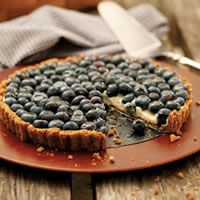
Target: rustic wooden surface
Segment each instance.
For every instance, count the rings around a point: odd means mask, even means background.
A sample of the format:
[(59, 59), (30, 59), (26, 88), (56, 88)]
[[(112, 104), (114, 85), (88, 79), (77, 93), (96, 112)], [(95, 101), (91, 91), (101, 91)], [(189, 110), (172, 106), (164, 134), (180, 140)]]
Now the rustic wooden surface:
[[(161, 200), (200, 200), (200, 153), (199, 153), (188, 158), (178, 162), (152, 169), (145, 170), (128, 173), (114, 174), (106, 175), (95, 176), (96, 186), (96, 199), (99, 200), (123, 200), (152, 200), (156, 199)], [(165, 0), (150, 0), (146, 1), (142, 0), (124, 0), (119, 2), (125, 7), (129, 7), (144, 2), (149, 2), (153, 4), (163, 12), (170, 20), (170, 24), (171, 32), (170, 32), (166, 42), (174, 49), (180, 51), (186, 55), (200, 61), (200, 38), (199, 34), (200, 26), (200, 0), (190, 0), (192, 1), (182, 0), (171, 1)]]
[[(77, 174), (71, 176), (70, 174), (56, 173), (45, 171), (31, 169), (5, 162), (0, 160), (0, 200), (61, 200), (78, 199), (82, 200), (86, 199), (109, 200), (128, 200), (132, 199), (139, 200), (196, 200), (200, 199), (200, 154), (198, 153), (186, 159), (168, 165), (146, 170), (126, 173), (110, 174), (104, 174), (92, 176), (93, 180), (91, 182), (91, 177)], [(171, 31), (166, 41), (169, 47), (182, 52), (186, 55), (200, 61), (200, 38), (199, 34), (200, 28), (200, 0), (178, 0), (174, 1), (162, 0), (115, 0), (125, 7), (130, 7), (143, 2), (149, 2), (153, 4), (165, 14), (170, 20)], [(71, 193), (71, 186), (73, 189)]]

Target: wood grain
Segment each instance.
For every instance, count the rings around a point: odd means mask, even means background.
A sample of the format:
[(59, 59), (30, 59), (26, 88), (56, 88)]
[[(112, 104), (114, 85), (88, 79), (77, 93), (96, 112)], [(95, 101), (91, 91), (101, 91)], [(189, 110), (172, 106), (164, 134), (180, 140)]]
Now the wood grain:
[(70, 187), (70, 175), (40, 170), (36, 170), (29, 168), (22, 167), (22, 166), (9, 163), (0, 160), (0, 200), (71, 200)]

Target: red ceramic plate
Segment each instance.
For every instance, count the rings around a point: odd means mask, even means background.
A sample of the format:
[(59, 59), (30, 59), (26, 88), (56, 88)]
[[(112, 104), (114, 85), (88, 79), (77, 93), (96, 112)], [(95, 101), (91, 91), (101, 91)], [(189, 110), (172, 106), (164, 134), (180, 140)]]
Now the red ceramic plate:
[[(94, 160), (91, 154), (87, 153), (73, 153), (73, 160), (68, 160), (69, 153), (59, 152), (50, 153), (53, 151), (45, 149), (41, 154), (36, 151), (36, 147), (31, 144), (21, 142), (2, 125), (0, 125), (0, 158), (9, 161), (23, 165), (32, 167), (57, 171), (74, 172), (97, 173), (118, 172), (142, 169), (161, 165), (175, 161), (191, 155), (200, 150), (200, 137), (199, 133), (200, 123), (200, 107), (194, 104), (196, 100), (200, 100), (200, 94), (199, 90), (200, 84), (200, 77), (198, 72), (176, 67), (171, 65), (169, 66), (183, 76), (188, 78), (193, 85), (193, 94), (194, 98), (191, 117), (182, 129), (183, 135), (177, 142), (171, 143), (168, 136), (161, 136), (148, 141), (132, 145), (124, 146), (116, 148), (108, 148), (106, 153), (102, 154), (103, 160)], [(12, 72), (18, 68), (14, 68), (1, 72), (0, 77), (1, 81), (9, 75)], [(106, 157), (113, 155), (116, 161), (112, 164)]]

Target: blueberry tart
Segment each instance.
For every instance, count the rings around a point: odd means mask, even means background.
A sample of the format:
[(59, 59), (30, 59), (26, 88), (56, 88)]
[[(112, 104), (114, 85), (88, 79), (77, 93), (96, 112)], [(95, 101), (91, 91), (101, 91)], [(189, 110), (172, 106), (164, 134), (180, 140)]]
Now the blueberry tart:
[(2, 81), (0, 88), (0, 119), (5, 126), (18, 136), (21, 141), (31, 141), (37, 144), (47, 145), (52, 148), (76, 151), (80, 150), (95, 151), (106, 150), (106, 135), (108, 131), (106, 124), (107, 111), (105, 105), (114, 107), (130, 118), (138, 120), (133, 123), (133, 127), (142, 134), (144, 127), (142, 121), (163, 132), (174, 133), (179, 134), (180, 129), (189, 116), (192, 100), (192, 88), (190, 83), (184, 78), (172, 71), (152, 62), (141, 62), (130, 58), (117, 55), (112, 56), (104, 55), (98, 55), (96, 56), (84, 56), (68, 57), (64, 59), (51, 59), (32, 66), (29, 66), (17, 71), (6, 80)]

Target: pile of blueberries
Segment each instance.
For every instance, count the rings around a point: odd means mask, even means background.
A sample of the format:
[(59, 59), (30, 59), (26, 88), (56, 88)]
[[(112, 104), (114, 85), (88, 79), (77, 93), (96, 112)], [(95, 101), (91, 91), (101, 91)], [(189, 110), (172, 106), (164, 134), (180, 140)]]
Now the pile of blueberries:
[[(10, 79), (6, 89), (5, 99), (4, 100), (17, 115), (34, 126), (38, 128), (57, 127), (63, 130), (76, 130), (80, 129), (97, 130), (107, 134), (106, 118), (107, 112), (103, 100), (103, 95), (106, 94), (110, 97), (115, 96), (119, 94), (123, 94), (122, 102), (127, 109), (127, 112), (134, 112), (136, 106), (142, 109), (147, 109), (156, 114), (159, 124), (164, 124), (171, 110), (175, 109), (178, 110), (183, 106), (188, 97), (187, 89), (181, 79), (177, 77), (175, 72), (166, 71), (164, 68), (158, 68), (154, 65), (147, 62), (140, 63), (123, 58), (119, 55), (112, 56), (102, 55), (100, 56), (86, 56), (82, 59), (76, 57), (69, 61), (51, 62), (46, 64), (42, 64), (37, 68), (33, 68), (23, 72), (19, 70), (14, 77)], [(133, 121), (133, 127), (136, 132), (144, 127), (144, 123), (140, 120)]]

